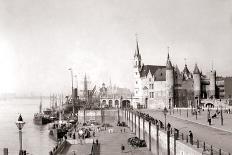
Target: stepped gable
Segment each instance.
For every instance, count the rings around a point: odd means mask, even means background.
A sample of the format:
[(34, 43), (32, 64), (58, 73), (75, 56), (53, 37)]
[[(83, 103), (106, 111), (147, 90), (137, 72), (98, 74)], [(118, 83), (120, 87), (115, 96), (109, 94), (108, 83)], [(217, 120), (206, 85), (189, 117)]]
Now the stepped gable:
[(151, 73), (153, 77), (154, 75), (154, 80), (157, 81), (165, 81), (166, 79), (166, 66), (162, 66), (150, 65), (143, 65), (140, 72), (140, 76), (142, 77), (146, 77), (148, 74), (150, 70)]

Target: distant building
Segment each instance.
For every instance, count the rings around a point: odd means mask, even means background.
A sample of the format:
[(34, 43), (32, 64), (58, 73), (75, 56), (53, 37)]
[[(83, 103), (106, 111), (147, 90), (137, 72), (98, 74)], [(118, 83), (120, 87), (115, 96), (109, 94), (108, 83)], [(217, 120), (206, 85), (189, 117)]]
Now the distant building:
[(216, 80), (217, 92), (217, 97), (220, 99), (231, 99), (232, 97), (232, 77), (217, 77)]
[(136, 49), (134, 55), (134, 63), (133, 67), (134, 73), (134, 94), (132, 104), (133, 108), (142, 107), (152, 109), (162, 108), (167, 107), (167, 108), (180, 107), (186, 107), (193, 106), (191, 107), (205, 106), (201, 104), (201, 99), (216, 99), (216, 70), (211, 70), (206, 76), (202, 72), (201, 73), (196, 63), (193, 72), (190, 72), (186, 63), (182, 72), (179, 69), (177, 65), (173, 67), (169, 54), (167, 55), (166, 65), (144, 65), (142, 62), (142, 57), (139, 48), (138, 41), (136, 41)]
[(130, 90), (126, 88), (122, 88), (114, 86), (112, 88), (111, 83), (107, 88), (104, 82), (101, 87), (100, 90), (100, 102), (102, 107), (108, 106), (109, 108), (118, 107), (124, 107), (131, 102), (131, 94), (132, 94)]

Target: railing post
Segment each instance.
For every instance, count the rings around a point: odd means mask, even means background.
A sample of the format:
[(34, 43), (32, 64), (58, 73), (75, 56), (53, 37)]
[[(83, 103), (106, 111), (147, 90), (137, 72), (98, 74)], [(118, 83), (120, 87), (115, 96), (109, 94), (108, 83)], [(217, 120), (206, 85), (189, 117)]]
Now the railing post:
[(135, 120), (135, 136), (137, 133), (137, 124), (136, 117), (136, 113), (134, 114)]
[(149, 151), (151, 151), (151, 122), (149, 120)]
[(168, 127), (167, 132), (167, 155), (170, 155), (170, 127)]
[(145, 140), (145, 119), (143, 117), (143, 140)]
[(174, 130), (174, 155), (176, 155), (176, 144), (177, 136), (177, 132), (178, 131)]
[(197, 148), (199, 148), (199, 140), (197, 140)]
[(156, 149), (157, 147), (157, 155), (159, 155), (159, 126), (160, 125), (156, 124), (156, 133), (157, 145)]
[(133, 114), (134, 116), (133, 112), (134, 111), (131, 112), (132, 116), (131, 118), (132, 122), (132, 133), (133, 131), (134, 126), (133, 119)]
[(138, 134), (140, 140), (140, 116), (138, 116)]

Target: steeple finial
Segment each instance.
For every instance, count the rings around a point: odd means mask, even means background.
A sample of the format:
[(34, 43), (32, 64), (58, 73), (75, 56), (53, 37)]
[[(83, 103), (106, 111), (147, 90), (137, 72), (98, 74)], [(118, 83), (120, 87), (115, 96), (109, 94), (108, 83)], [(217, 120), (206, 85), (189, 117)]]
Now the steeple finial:
[(136, 40), (136, 54), (139, 55), (139, 51), (138, 38), (138, 34), (137, 33), (135, 34)]
[(169, 52), (170, 47), (168, 45), (167, 47), (168, 53), (167, 60), (169, 60), (170, 59)]

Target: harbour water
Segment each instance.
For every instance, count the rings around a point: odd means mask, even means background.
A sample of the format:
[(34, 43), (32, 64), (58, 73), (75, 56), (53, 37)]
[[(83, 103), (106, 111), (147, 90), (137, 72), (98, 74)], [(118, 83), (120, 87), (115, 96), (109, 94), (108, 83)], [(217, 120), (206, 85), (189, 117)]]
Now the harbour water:
[[(56, 142), (49, 138), (48, 132), (48, 125), (40, 126), (33, 123), (33, 114), (39, 111), (39, 107), (40, 99), (10, 99), (8, 100), (1, 100), (0, 103), (0, 155), (4, 154), (3, 153), (3, 148), (8, 148), (9, 150), (9, 155), (14, 155), (18, 154), (19, 148), (19, 140), (18, 131), (17, 127), (15, 123), (17, 120), (20, 113), (21, 113), (23, 118), (26, 123), (23, 129), (23, 149), (27, 150), (27, 152), (31, 155), (48, 155), (48, 152), (52, 149)], [(44, 99), (43, 102), (43, 108), (48, 107), (49, 107), (49, 100)]]

